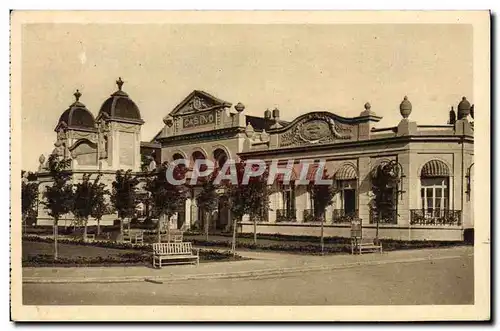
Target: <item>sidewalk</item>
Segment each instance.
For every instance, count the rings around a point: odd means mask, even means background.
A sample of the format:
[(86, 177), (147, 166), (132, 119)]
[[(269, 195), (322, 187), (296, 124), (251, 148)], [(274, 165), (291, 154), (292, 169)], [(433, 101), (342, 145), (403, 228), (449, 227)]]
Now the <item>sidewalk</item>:
[(409, 263), (419, 261), (456, 258), (473, 255), (473, 247), (456, 247), (452, 248), (397, 251), (379, 254), (375, 253), (360, 255), (338, 255), (316, 256), (276, 253), (245, 251), (239, 251), (238, 254), (253, 259), (243, 261), (203, 263), (198, 266), (188, 265), (166, 266), (161, 269), (154, 269), (150, 267), (89, 267), (67, 268), (23, 268), (23, 283), (83, 283), (138, 282), (149, 281), (161, 283), (197, 279), (235, 278), (265, 276), (338, 269), (393, 263)]

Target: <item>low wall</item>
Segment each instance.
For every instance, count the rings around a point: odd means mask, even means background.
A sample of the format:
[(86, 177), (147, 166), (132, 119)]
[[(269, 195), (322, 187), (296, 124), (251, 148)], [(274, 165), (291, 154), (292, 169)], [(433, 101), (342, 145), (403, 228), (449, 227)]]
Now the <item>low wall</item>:
[[(384, 239), (409, 240), (429, 240), (452, 241), (463, 241), (463, 229), (460, 227), (442, 226), (424, 227), (413, 227), (393, 225), (380, 225), (379, 230), (379, 238)], [(321, 236), (321, 228), (319, 224), (286, 224), (274, 223), (262, 224), (257, 224), (257, 233), (270, 234), (317, 236)], [(350, 237), (350, 225), (333, 225), (329, 224), (324, 226), (324, 237)], [(363, 237), (375, 237), (376, 233), (376, 225), (363, 225)], [(242, 222), (240, 228), (242, 233), (253, 233), (254, 229), (252, 223)]]
[[(51, 218), (39, 217), (37, 220), (36, 225), (39, 226), (51, 226), (54, 224), (54, 220)], [(117, 218), (113, 216), (114, 217), (103, 217), (100, 222), (101, 227), (102, 226), (112, 226), (114, 221)], [(61, 226), (71, 226), (72, 224), (72, 219), (67, 218), (69, 219), (61, 219), (58, 221), (58, 225)], [(92, 226), (97, 225), (97, 221), (92, 218), (88, 221), (87, 226)]]

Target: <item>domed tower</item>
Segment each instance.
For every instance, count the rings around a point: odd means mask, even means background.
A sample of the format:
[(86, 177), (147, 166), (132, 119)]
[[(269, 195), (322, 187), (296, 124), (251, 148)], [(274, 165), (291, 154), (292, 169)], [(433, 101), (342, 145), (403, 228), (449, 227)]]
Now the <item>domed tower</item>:
[(118, 90), (111, 95), (101, 106), (97, 119), (100, 140), (100, 159), (108, 162), (105, 162), (107, 168), (114, 170), (122, 169), (127, 170), (140, 171), (141, 160), (140, 153), (140, 134), (143, 121), (138, 107), (135, 103), (122, 88), (124, 82), (120, 77), (116, 82)]
[(72, 159), (76, 160), (78, 164), (93, 166), (97, 166), (97, 150), (94, 142), (97, 131), (96, 123), (93, 115), (79, 99), (82, 95), (78, 89), (74, 94), (75, 100), (61, 115), (55, 129), (57, 133), (57, 141), (54, 143), (55, 149), (51, 152), (59, 158), (64, 159)]

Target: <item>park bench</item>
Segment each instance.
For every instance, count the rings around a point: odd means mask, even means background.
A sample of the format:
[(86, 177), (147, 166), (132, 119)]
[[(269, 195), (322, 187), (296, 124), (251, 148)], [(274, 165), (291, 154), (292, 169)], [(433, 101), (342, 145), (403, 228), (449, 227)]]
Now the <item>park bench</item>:
[(87, 243), (88, 242), (92, 242), (95, 241), (95, 234), (87, 234), (85, 239)]
[(133, 244), (143, 244), (144, 242), (144, 238), (143, 231), (141, 230), (136, 230), (130, 229), (132, 230), (126, 230), (124, 231), (122, 241), (125, 242)]
[(164, 242), (172, 242), (176, 243), (183, 242), (183, 234), (181, 233), (176, 233), (172, 234), (172, 233), (169, 235), (165, 233), (162, 233), (161, 236), (161, 241)]
[(381, 254), (383, 249), (382, 246), (381, 242), (378, 245), (374, 243), (374, 238), (353, 237), (351, 239), (351, 254), (353, 254), (357, 253), (361, 255), (364, 252), (368, 252), (379, 251)]
[[(185, 242), (175, 243), (169, 242), (171, 243), (153, 243), (153, 268), (159, 267), (160, 269), (164, 265), (192, 263), (198, 265), (199, 263), (199, 249), (193, 249), (191, 242)], [(165, 259), (167, 262), (162, 263)]]

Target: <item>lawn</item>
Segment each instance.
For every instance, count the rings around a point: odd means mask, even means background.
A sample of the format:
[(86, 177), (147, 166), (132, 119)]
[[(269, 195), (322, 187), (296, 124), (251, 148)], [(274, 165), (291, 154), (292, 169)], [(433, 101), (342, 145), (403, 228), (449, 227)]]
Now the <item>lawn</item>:
[[(66, 244), (58, 244), (58, 253), (60, 258), (73, 258), (78, 256), (88, 258), (115, 256), (117, 257), (123, 254), (130, 253), (137, 253), (137, 251), (130, 249), (118, 249), (90, 246), (86, 246)], [(22, 246), (22, 256), (23, 260), (28, 258), (29, 256), (40, 255), (53, 255), (54, 249), (54, 243), (37, 242), (23, 241)]]
[[(22, 245), (22, 261), (23, 267), (32, 267), (91, 266), (142, 265), (147, 266), (151, 265), (151, 247), (121, 248), (112, 248), (95, 245), (77, 243), (73, 244), (69, 243), (58, 243), (58, 260), (54, 261), (53, 257), (54, 247), (54, 242), (34, 241), (32, 238), (23, 240)], [(232, 261), (245, 259), (238, 255), (234, 257), (229, 251), (225, 251), (209, 249), (202, 249), (200, 252), (200, 263)]]

